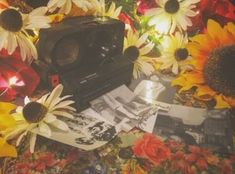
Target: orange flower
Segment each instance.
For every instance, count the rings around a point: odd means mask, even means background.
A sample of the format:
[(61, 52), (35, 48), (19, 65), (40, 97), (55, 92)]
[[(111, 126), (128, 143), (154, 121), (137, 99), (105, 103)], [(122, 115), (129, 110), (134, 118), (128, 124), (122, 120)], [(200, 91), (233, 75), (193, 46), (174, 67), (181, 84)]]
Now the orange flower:
[(186, 91), (194, 87), (196, 88), (194, 95), (197, 99), (207, 101), (215, 99), (216, 103), (215, 108), (224, 108), (235, 107), (235, 80), (234, 76), (235, 72), (235, 26), (233, 23), (229, 23), (222, 28), (218, 23), (212, 20), (209, 20), (207, 26), (207, 32), (203, 34), (199, 34), (193, 37), (187, 47), (188, 51), (192, 55), (193, 59), (189, 64), (195, 67), (193, 71), (183, 73), (176, 79), (171, 83), (175, 86), (180, 86), (181, 88), (178, 92)]
[(219, 159), (214, 155), (212, 153), (209, 149), (202, 148), (195, 146), (189, 146), (189, 152), (191, 152), (186, 158), (188, 162), (192, 164), (196, 164), (197, 167), (201, 170), (206, 170), (208, 167), (208, 165), (218, 165), (219, 161)]
[(135, 155), (139, 157), (145, 158), (149, 160), (155, 164), (156, 165), (160, 164), (160, 162), (164, 160), (169, 159), (170, 155), (170, 153), (169, 149), (165, 146), (161, 140), (152, 134), (148, 133), (146, 133), (143, 137), (143, 138), (137, 141), (132, 148)]
[(184, 152), (182, 151), (177, 151), (176, 153), (172, 154), (171, 159), (171, 170), (174, 171), (176, 171), (172, 173), (174, 173), (177, 171), (180, 171), (180, 173), (187, 174), (194, 174), (198, 173), (195, 167), (190, 165), (190, 163), (186, 160), (186, 156)]
[(124, 164), (122, 168), (122, 172), (120, 173), (125, 174), (133, 174), (131, 173), (136, 174), (147, 174), (147, 172), (142, 168), (141, 167), (137, 162), (136, 160), (131, 159), (129, 160)]

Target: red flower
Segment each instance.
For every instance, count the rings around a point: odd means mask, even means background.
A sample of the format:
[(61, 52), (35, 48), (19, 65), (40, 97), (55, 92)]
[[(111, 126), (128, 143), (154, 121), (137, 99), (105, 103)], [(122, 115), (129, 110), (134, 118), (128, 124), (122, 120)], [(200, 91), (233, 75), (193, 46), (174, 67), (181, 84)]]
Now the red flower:
[(223, 159), (225, 160), (221, 161), (220, 166), (219, 165), (221, 172), (221, 174), (232, 174), (233, 173), (232, 164), (231, 166), (231, 161), (227, 159)]
[(185, 145), (182, 143), (178, 141), (176, 141), (172, 139), (168, 139), (166, 142), (166, 146), (173, 152), (180, 150), (182, 150), (183, 149)]
[(212, 153), (209, 149), (202, 148), (195, 146), (189, 146), (189, 152), (191, 152), (186, 158), (188, 162), (192, 164), (196, 164), (196, 165), (200, 170), (204, 170), (207, 169), (209, 164), (212, 165), (217, 165), (219, 161), (219, 159), (214, 155)]
[(14, 99), (18, 95), (28, 96), (32, 94), (33, 90), (34, 91), (38, 84), (40, 79), (36, 72), (29, 66), (27, 65), (18, 58), (10, 56), (6, 57), (1, 55), (0, 60), (0, 100), (5, 101), (10, 101)]
[(235, 164), (235, 154), (234, 154), (230, 156), (230, 159), (233, 164)]
[(143, 15), (146, 11), (146, 10), (157, 7), (157, 5), (155, 1), (156, 0), (138, 0), (137, 4), (138, 6), (137, 7), (137, 11), (138, 13)]
[(125, 24), (130, 26), (132, 30), (135, 30), (134, 26), (134, 22), (129, 15), (123, 12), (121, 12), (119, 16), (119, 19), (125, 23)]
[(146, 133), (143, 137), (143, 138), (137, 141), (132, 148), (135, 155), (139, 157), (146, 158), (152, 162), (157, 165), (161, 163), (160, 162), (164, 160), (169, 159), (170, 155), (170, 151), (169, 150), (163, 143), (160, 139), (156, 137), (152, 134)]
[(180, 171), (184, 174), (196, 174), (197, 172), (195, 168), (195, 167), (192, 166), (187, 162), (186, 157), (183, 151), (178, 151), (174, 154), (172, 154), (170, 164), (171, 162), (171, 169), (174, 171)]
[(189, 28), (189, 31), (194, 29), (196, 28), (203, 32), (206, 27), (207, 21), (211, 18), (217, 21), (222, 25), (226, 24), (228, 22), (234, 22), (235, 16), (235, 12), (234, 14), (235, 8), (235, 6), (228, 0), (201, 0), (198, 7), (198, 13), (199, 13), (193, 20), (193, 26)]

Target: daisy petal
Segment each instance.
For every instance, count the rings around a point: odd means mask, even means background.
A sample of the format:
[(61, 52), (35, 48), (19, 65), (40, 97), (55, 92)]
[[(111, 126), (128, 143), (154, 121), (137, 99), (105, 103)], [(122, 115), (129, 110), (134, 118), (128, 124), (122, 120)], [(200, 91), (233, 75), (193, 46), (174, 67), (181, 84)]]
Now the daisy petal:
[(56, 110), (58, 111), (53, 111), (52, 113), (58, 116), (62, 116), (72, 119), (75, 117), (73, 115), (67, 112), (63, 111), (60, 111)]
[(53, 91), (52, 91), (50, 95), (45, 102), (45, 106), (46, 105), (49, 107), (51, 103), (54, 99), (59, 98), (59, 97), (61, 94), (63, 90), (63, 85), (59, 84), (60, 85), (57, 85)]
[(51, 136), (51, 131), (50, 127), (46, 124), (42, 122), (42, 123), (39, 124), (39, 128), (40, 134), (41, 132), (44, 136), (49, 137)]
[(30, 140), (30, 152), (33, 153), (34, 153), (35, 146), (36, 142), (37, 135), (33, 133), (31, 133)]
[(51, 125), (52, 125), (59, 129), (64, 131), (68, 131), (69, 129), (68, 125), (64, 122), (60, 120), (57, 119), (57, 120), (51, 123)]

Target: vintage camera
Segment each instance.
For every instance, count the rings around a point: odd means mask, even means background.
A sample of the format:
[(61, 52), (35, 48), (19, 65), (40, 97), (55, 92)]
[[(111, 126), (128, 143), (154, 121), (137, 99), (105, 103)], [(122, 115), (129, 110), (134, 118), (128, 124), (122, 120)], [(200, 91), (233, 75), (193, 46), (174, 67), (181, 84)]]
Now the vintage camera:
[(60, 83), (64, 85), (66, 94), (72, 94), (76, 102), (76, 106), (78, 110), (81, 110), (88, 106), (89, 101), (123, 84), (128, 84), (131, 80), (133, 68), (133, 63), (128, 58), (123, 55), (124, 23), (118, 20), (105, 17), (97, 17), (88, 16), (84, 17), (75, 17), (66, 19), (50, 28), (41, 30), (39, 36), (37, 47), (39, 55), (39, 60), (36, 64), (36, 68), (41, 75), (43, 82), (49, 87), (53, 87)]

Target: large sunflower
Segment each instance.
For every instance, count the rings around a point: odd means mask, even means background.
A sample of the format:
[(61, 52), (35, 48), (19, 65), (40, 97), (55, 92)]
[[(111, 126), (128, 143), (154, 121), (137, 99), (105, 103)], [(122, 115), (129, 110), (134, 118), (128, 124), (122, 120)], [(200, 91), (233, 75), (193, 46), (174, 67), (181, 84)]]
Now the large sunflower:
[(207, 32), (203, 34), (199, 34), (193, 37), (188, 45), (188, 49), (193, 58), (190, 64), (196, 67), (192, 71), (181, 74), (178, 78), (173, 81), (173, 85), (182, 86), (179, 92), (195, 88), (195, 97), (202, 100), (209, 101), (214, 99), (216, 102), (215, 108), (224, 108), (235, 107), (235, 26), (233, 23), (229, 23), (222, 28), (218, 23), (212, 20), (209, 20), (207, 26)]
[(192, 26), (192, 21), (191, 23), (190, 17), (194, 17), (198, 14), (193, 10), (196, 6), (195, 4), (199, 2), (201, 0), (182, 0), (184, 1), (176, 0), (155, 0), (159, 7), (150, 9), (151, 10), (146, 11), (146, 15), (151, 17), (151, 18), (148, 23), (151, 26), (155, 26), (156, 30), (160, 33), (164, 33), (164, 34), (168, 33), (172, 33), (175, 31), (176, 27), (180, 30), (182, 30), (186, 31), (188, 26)]

